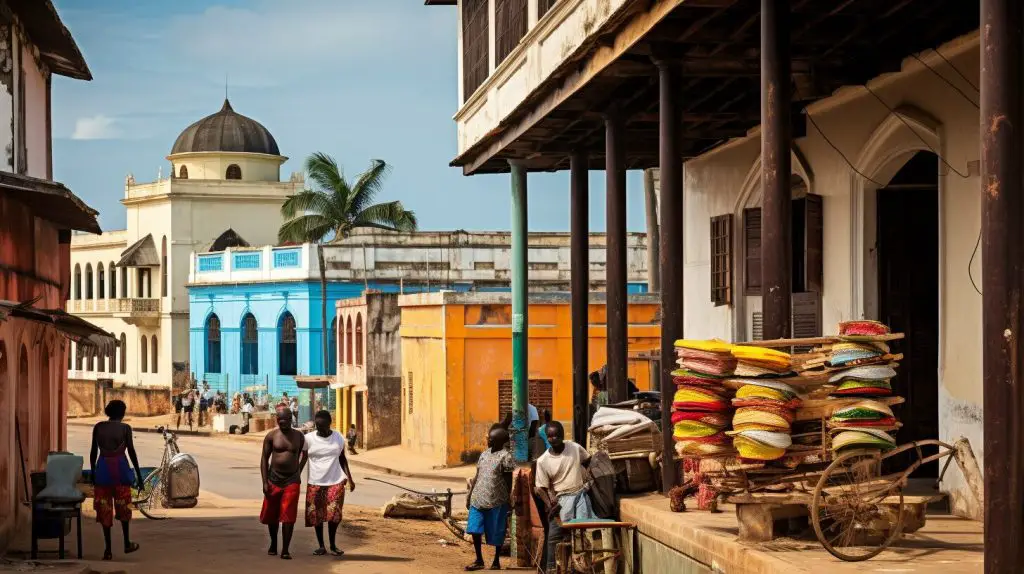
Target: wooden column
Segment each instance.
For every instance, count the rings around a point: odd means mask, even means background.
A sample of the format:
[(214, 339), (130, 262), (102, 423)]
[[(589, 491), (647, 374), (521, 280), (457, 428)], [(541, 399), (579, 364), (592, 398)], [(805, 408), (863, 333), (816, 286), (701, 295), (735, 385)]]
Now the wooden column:
[(628, 346), (627, 315), (626, 196), (626, 173), (624, 155), (624, 123), (620, 114), (615, 110), (605, 115), (606, 136), (607, 256), (606, 270), (607, 316), (607, 373), (609, 402), (613, 403), (628, 400), (627, 369), (627, 350)]
[(573, 441), (585, 446), (590, 417), (589, 408), (588, 308), (589, 300), (589, 191), (587, 155), (578, 151), (570, 156), (571, 200), (571, 287), (573, 424)]
[(1019, 572), (1024, 564), (1024, 408), (1024, 348), (1022, 336), (1024, 329), (1021, 310), (1024, 281), (1024, 193), (1022, 189), (1021, 157), (1024, 146), (1021, 67), (1024, 61), (1021, 39), (1024, 28), (1023, 8), (1018, 0), (981, 0), (981, 74), (980, 129), (982, 136), (982, 246), (984, 431), (985, 573)]
[(790, 116), (791, 94), (789, 39), (789, 0), (761, 0), (761, 69), (762, 91), (761, 95), (762, 185), (762, 227), (761, 231), (763, 335), (765, 339), (785, 338), (791, 336), (791, 218), (791, 135)]
[[(662, 317), (661, 334), (660, 385), (662, 396), (662, 425), (665, 457), (669, 461), (674, 453), (670, 404), (676, 388), (671, 375), (675, 362), (674, 340), (683, 337), (683, 169), (680, 147), (682, 115), (680, 92), (681, 88), (681, 75), (677, 63), (662, 60), (657, 62), (659, 70), (659, 126), (660, 202), (661, 214), (660, 241), (661, 313)], [(663, 489), (666, 494), (678, 481), (678, 464), (662, 464)]]

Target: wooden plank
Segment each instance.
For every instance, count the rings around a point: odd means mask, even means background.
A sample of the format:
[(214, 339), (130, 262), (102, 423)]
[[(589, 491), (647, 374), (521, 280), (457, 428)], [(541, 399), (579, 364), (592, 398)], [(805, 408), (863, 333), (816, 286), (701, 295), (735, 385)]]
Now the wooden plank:
[[(862, 398), (831, 398), (829, 399), (818, 399), (804, 400), (800, 408), (795, 411), (794, 422), (799, 422), (815, 420), (830, 417), (835, 410), (846, 407), (866, 399)], [(889, 406), (905, 403), (905, 398), (896, 396), (894, 397), (881, 397), (870, 399)]]
[(727, 502), (735, 504), (801, 504), (806, 505), (811, 504), (813, 497), (810, 493), (800, 492), (791, 492), (787, 493), (745, 493), (733, 495), (726, 498)]

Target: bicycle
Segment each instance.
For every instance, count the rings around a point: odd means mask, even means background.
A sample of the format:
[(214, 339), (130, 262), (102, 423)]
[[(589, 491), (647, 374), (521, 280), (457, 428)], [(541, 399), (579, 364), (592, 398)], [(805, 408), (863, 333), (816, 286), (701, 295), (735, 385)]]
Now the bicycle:
[(160, 465), (146, 476), (137, 490), (137, 496), (133, 498), (132, 503), (143, 515), (152, 520), (163, 520), (169, 518), (168, 509), (173, 508), (190, 508), (196, 506), (199, 488), (198, 466), (194, 458), (187, 454), (181, 453), (177, 443), (177, 436), (162, 426), (158, 429), (164, 439), (164, 449)]

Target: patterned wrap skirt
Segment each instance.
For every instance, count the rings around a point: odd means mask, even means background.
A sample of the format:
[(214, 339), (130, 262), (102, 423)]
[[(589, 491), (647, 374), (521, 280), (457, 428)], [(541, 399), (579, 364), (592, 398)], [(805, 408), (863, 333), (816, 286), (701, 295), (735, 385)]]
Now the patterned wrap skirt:
[(327, 486), (307, 485), (305, 513), (305, 524), (308, 528), (325, 522), (332, 523), (341, 523), (343, 515), (343, 510), (347, 480), (340, 483)]

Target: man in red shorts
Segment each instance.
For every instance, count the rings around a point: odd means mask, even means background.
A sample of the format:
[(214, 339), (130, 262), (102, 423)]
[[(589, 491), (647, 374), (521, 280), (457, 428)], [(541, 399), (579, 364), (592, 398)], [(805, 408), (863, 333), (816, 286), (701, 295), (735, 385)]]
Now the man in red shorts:
[(280, 523), (283, 537), (280, 558), (290, 560), (289, 547), (296, 520), (302, 470), (306, 462), (306, 455), (303, 449), (304, 437), (299, 430), (292, 428), (292, 412), (286, 407), (279, 407), (276, 411), (277, 428), (266, 435), (263, 445), (260, 467), (263, 484), (264, 499), (259, 521), (268, 526), (271, 543), (267, 555), (277, 555), (277, 540), (278, 528)]

